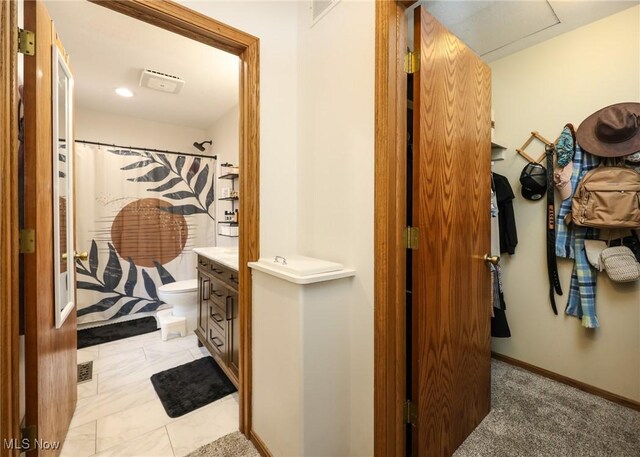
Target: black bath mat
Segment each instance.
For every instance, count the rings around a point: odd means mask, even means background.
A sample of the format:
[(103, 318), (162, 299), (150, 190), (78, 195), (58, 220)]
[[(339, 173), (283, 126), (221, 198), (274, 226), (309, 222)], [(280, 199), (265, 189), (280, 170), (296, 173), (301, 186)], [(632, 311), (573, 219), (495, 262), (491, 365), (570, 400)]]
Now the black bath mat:
[(77, 345), (78, 349), (118, 340), (148, 333), (158, 330), (157, 325), (157, 321), (153, 316), (143, 318), (96, 327), (84, 329), (78, 331)]
[(172, 418), (179, 417), (237, 391), (235, 387), (217, 364), (212, 357), (205, 357), (153, 375), (151, 381), (157, 393), (168, 416)]

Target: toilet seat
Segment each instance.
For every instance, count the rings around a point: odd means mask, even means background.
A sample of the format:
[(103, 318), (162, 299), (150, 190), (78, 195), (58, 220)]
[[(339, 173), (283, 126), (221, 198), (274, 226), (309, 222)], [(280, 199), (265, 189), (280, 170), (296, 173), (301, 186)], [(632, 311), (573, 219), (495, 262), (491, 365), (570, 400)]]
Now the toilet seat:
[(188, 292), (192, 292), (197, 291), (198, 287), (198, 279), (190, 279), (188, 280), (183, 280), (163, 285), (158, 288), (158, 291), (168, 295), (175, 294), (180, 294)]

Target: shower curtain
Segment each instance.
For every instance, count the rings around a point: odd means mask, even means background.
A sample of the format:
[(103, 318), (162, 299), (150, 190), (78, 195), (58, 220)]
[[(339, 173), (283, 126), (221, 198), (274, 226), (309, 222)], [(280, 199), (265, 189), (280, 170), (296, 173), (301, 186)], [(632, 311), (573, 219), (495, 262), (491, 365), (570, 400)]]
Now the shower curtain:
[(77, 261), (77, 314), (79, 323), (86, 323), (111, 320), (134, 314), (159, 310), (167, 306), (158, 299), (157, 289), (163, 284), (196, 277), (196, 256), (192, 248), (215, 245), (215, 162), (213, 158), (185, 156), (134, 149), (90, 145), (76, 141), (76, 243), (79, 250), (89, 250), (89, 256), (87, 261)]

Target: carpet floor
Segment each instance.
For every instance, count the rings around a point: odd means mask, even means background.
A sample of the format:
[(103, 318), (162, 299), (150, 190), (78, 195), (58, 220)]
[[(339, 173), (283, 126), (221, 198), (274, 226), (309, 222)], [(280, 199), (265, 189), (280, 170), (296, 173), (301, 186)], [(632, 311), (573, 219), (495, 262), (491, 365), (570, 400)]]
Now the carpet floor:
[(455, 452), (454, 457), (490, 457), (498, 456), (521, 457), (636, 457), (640, 456), (640, 412), (615, 404), (604, 399), (501, 362), (492, 360), (492, 410), (479, 426)]
[(78, 330), (77, 335), (77, 347), (80, 349), (109, 342), (157, 331), (157, 321), (153, 316), (94, 327)]
[[(507, 364), (492, 360), (492, 410), (480, 425), (454, 453), (455, 457), (640, 457), (640, 413), (592, 395)], [(258, 453), (250, 442), (238, 431), (197, 449), (186, 457), (257, 457)]]
[(222, 437), (213, 442), (203, 446), (189, 454), (185, 457), (260, 457), (259, 453), (250, 441), (242, 434), (238, 431)]

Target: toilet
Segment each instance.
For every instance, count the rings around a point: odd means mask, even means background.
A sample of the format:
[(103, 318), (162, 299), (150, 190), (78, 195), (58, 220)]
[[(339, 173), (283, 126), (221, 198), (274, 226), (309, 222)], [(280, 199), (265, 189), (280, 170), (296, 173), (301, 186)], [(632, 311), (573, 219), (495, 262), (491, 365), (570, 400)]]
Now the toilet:
[(172, 316), (186, 318), (186, 328), (187, 332), (195, 331), (197, 324), (198, 288), (198, 279), (190, 279), (175, 282), (163, 285), (158, 288), (158, 298), (172, 307)]

